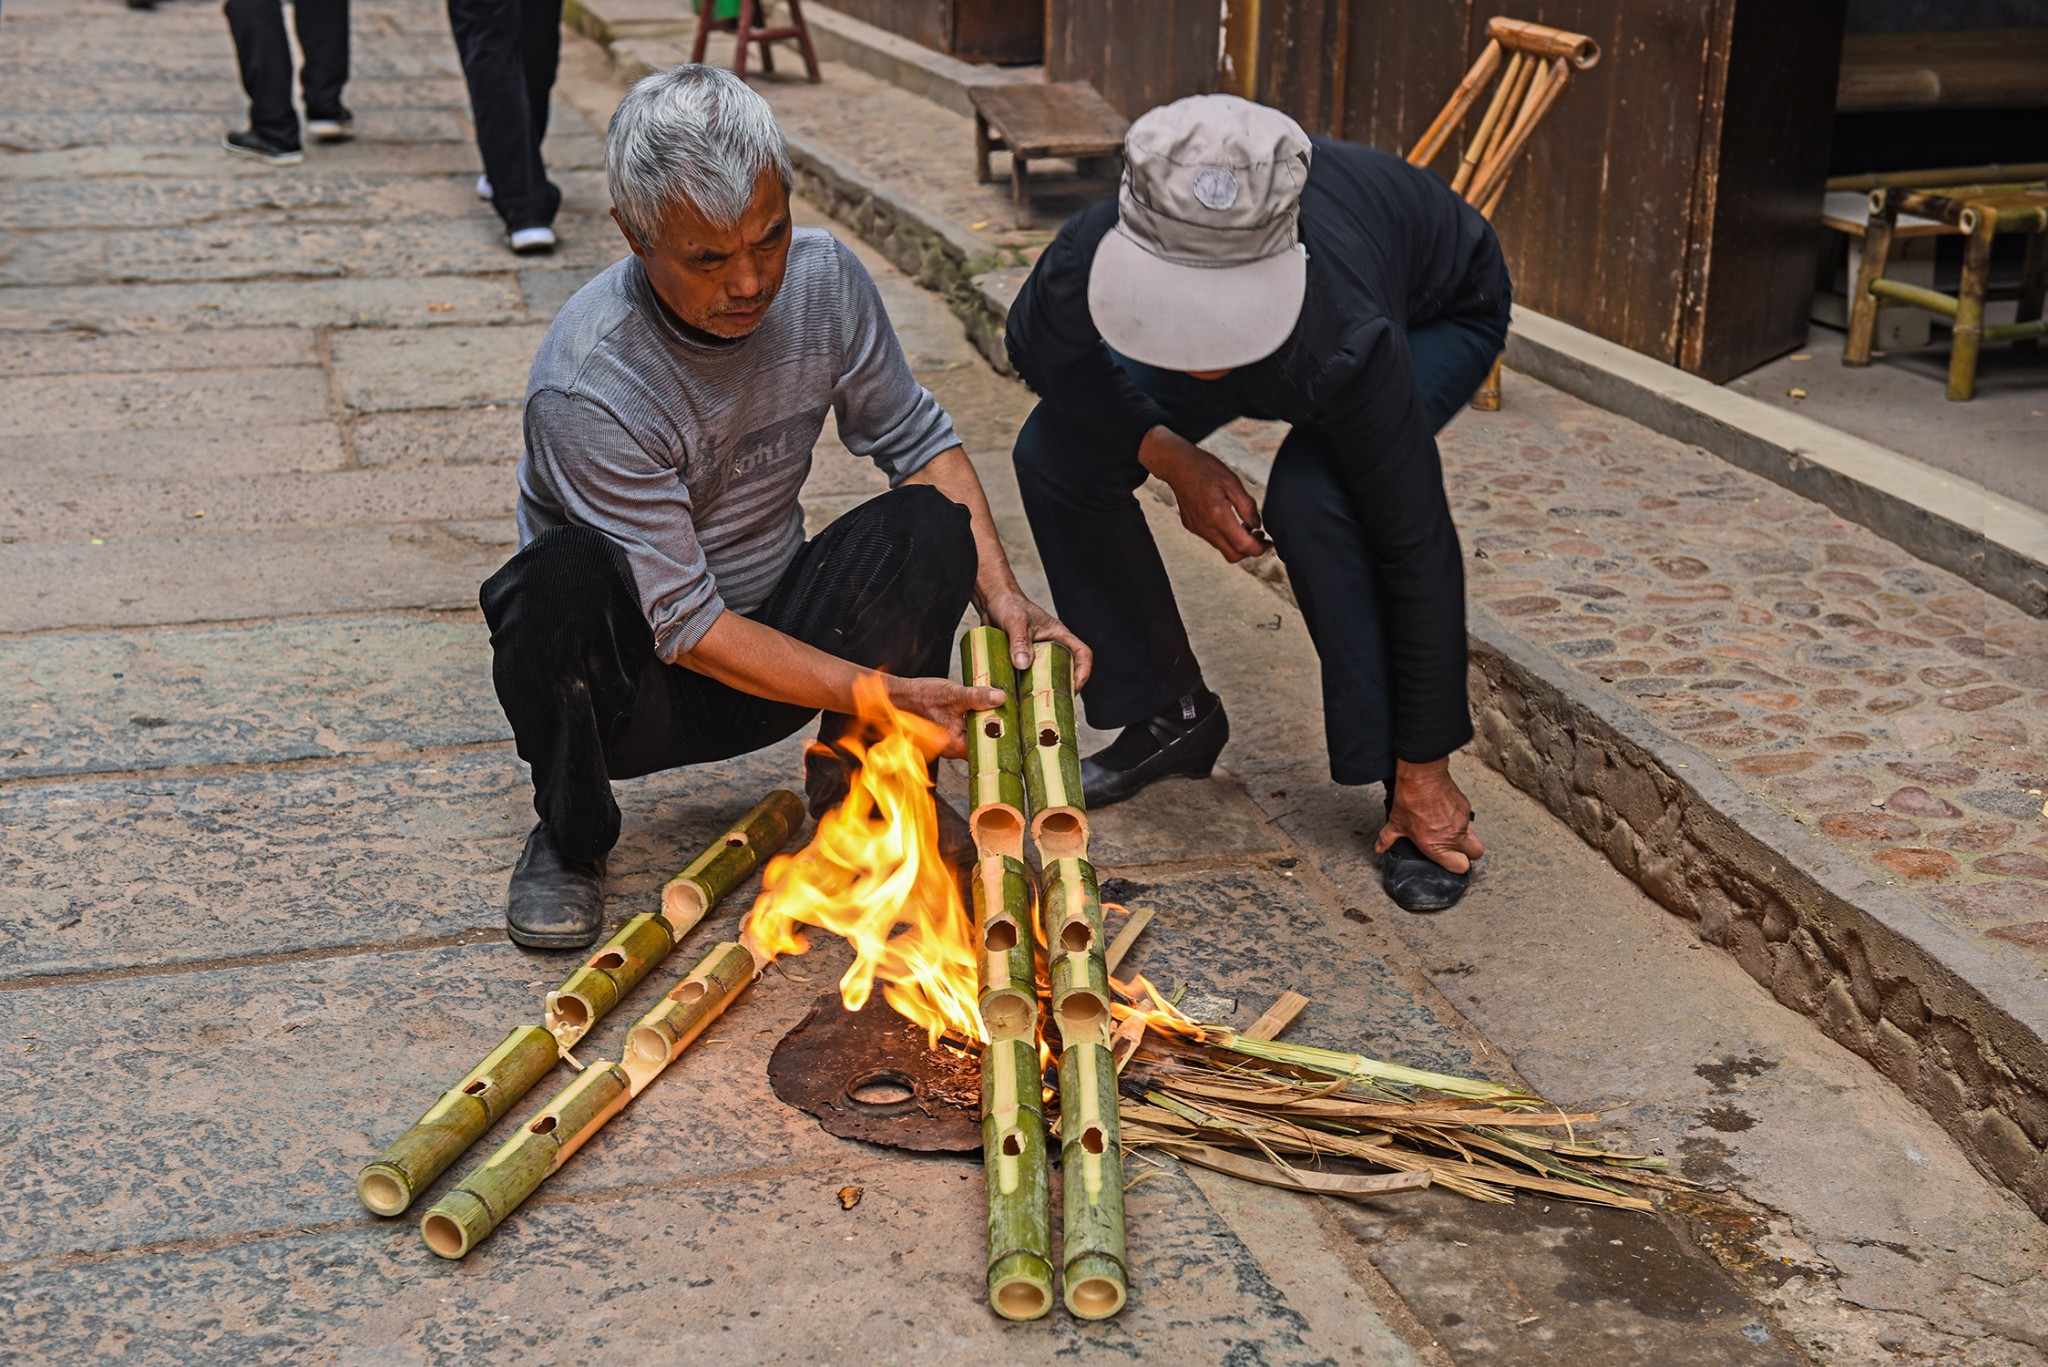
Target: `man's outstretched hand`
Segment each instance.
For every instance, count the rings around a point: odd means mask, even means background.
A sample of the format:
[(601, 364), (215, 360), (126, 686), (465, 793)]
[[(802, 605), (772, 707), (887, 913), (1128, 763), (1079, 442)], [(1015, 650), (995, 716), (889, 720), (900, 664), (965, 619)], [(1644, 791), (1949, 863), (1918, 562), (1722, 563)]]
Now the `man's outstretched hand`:
[(1382, 854), (1400, 837), (1406, 835), (1424, 855), (1453, 873), (1466, 873), (1485, 848), (1469, 828), (1473, 812), (1467, 799), (1451, 778), (1447, 758), (1420, 765), (1398, 760), (1393, 804), (1374, 848)]
[(1033, 602), (1018, 588), (1012, 586), (990, 594), (980, 607), (983, 623), (1003, 631), (1010, 642), (1013, 666), (1020, 672), (1030, 667), (1036, 642), (1055, 641), (1066, 647), (1073, 655), (1073, 683), (1077, 690), (1085, 683), (1092, 669), (1092, 652), (1074, 633), (1052, 614)]
[(967, 686), (942, 677), (899, 678), (885, 675), (890, 701), (899, 709), (931, 723), (929, 732), (916, 738), (921, 749), (935, 757), (964, 758), (967, 753), (965, 738), (965, 717), (968, 712), (986, 710), (1001, 706), (1006, 696), (1002, 689)]
[(1216, 548), (1231, 563), (1259, 557), (1272, 547), (1261, 529), (1261, 516), (1257, 505), (1236, 474), (1218, 458), (1164, 427), (1154, 427), (1144, 438), (1139, 451), (1140, 464), (1171, 487), (1184, 528)]

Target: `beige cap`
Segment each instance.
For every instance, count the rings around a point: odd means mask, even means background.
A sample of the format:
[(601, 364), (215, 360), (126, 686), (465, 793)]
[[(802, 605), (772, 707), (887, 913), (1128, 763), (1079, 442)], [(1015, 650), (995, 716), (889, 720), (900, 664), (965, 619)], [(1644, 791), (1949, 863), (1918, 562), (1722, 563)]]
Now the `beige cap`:
[(1118, 225), (1101, 240), (1092, 264), (1087, 301), (1098, 331), (1114, 350), (1146, 365), (1181, 371), (1221, 370), (1248, 365), (1276, 351), (1295, 327), (1305, 294), (1306, 254), (1297, 234), (1298, 203), (1311, 160), (1311, 145), (1300, 124), (1276, 110), (1225, 94), (1186, 97), (1143, 114), (1127, 133)]

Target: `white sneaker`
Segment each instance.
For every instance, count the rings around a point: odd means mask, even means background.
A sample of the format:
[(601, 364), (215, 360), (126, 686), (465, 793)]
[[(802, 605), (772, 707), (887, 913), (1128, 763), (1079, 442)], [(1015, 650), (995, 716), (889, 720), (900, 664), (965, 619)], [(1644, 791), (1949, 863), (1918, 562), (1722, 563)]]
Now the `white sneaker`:
[(493, 189), (487, 175), (479, 175), (475, 187), (475, 192), (478, 198), (485, 201), (492, 201), (494, 194)]
[(316, 141), (327, 143), (345, 142), (354, 138), (354, 128), (352, 118), (308, 119), (304, 125), (306, 135)]
[(541, 226), (514, 230), (507, 235), (510, 248), (515, 254), (524, 255), (551, 253), (557, 245), (557, 236), (551, 227)]

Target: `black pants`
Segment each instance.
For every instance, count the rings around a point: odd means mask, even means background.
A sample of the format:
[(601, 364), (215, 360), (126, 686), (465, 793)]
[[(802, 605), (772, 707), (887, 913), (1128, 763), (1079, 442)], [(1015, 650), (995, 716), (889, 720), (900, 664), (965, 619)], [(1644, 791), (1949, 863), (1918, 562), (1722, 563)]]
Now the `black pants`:
[[(608, 781), (750, 753), (796, 732), (816, 713), (748, 694), (657, 657), (630, 566), (616, 542), (585, 527), (562, 527), (540, 534), (482, 586), (481, 599), (494, 651), (494, 682), (522, 758), (532, 767), (537, 813), (566, 857), (593, 860), (617, 842), (620, 818)], [(909, 485), (876, 497), (839, 518), (803, 547), (766, 602), (747, 616), (833, 655), (901, 677), (949, 674), (955, 631), (972, 593), (977, 559), (967, 511), (930, 486)], [(832, 741), (851, 724), (844, 715), (827, 714), (819, 737)]]
[(562, 201), (560, 191), (547, 177), (540, 150), (547, 128), (551, 90), (556, 77), (561, 39), (562, 0), (447, 0), (448, 14), (468, 86), (480, 154), (494, 194), (493, 204), (509, 231), (551, 225)]
[[(236, 48), (242, 83), (249, 100), (251, 130), (272, 145), (295, 150), (301, 146), (300, 122), (292, 100), (292, 60), (282, 12), (282, 0), (225, 0), (224, 9)], [(293, 20), (305, 61), (299, 79), (308, 119), (343, 118), (342, 92), (349, 75), (349, 0), (293, 0)]]
[[(1101, 729), (1118, 729), (1155, 714), (1203, 682), (1166, 570), (1134, 492), (1148, 476), (1132, 452), (1116, 451), (1102, 436), (1041, 403), (1026, 420), (1013, 451), (1022, 496), (1059, 616), (1095, 651), (1093, 673), (1082, 695), (1089, 722)], [(1311, 428), (1295, 427), (1278, 449), (1266, 491), (1262, 517), (1288, 572), (1321, 662), (1326, 732), (1333, 780), (1344, 785), (1379, 782), (1393, 773), (1388, 655), (1371, 550), (1326, 438)], [(1410, 331), (1409, 348), (1420, 396), (1433, 430), (1440, 430), (1475, 394), (1505, 342), (1506, 311), (1497, 319), (1445, 319)], [(1207, 382), (1119, 359), (1126, 372), (1171, 415), (1173, 431), (1195, 443), (1243, 413), (1229, 378)]]

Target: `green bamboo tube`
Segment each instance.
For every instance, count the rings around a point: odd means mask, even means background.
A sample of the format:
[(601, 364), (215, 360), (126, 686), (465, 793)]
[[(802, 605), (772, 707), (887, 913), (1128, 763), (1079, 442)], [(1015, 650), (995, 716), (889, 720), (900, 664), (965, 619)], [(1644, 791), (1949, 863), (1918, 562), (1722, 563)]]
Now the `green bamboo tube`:
[(1102, 908), (1094, 869), (1085, 859), (1055, 859), (1046, 865), (1041, 910), (1046, 936), (1052, 1014), (1064, 1043), (1088, 1037), (1110, 1025), (1110, 1002)]
[(625, 1070), (611, 1063), (597, 1063), (585, 1069), (488, 1159), (427, 1210), (421, 1226), (423, 1239), (434, 1253), (453, 1259), (466, 1255), (632, 1098)]
[(1052, 1304), (1050, 1185), (1038, 1048), (1033, 1038), (992, 1041), (982, 1055), (982, 1096), (988, 1248), (987, 1287), (991, 1308), (1009, 1320), (1031, 1320), (1046, 1314)]
[(969, 825), (979, 853), (1022, 859), (1027, 795), (1024, 784), (1017, 681), (1005, 632), (986, 626), (969, 630), (960, 641), (961, 679), (966, 686), (999, 688), (1005, 693), (1005, 703), (999, 708), (968, 713), (966, 720), (968, 747)]
[(972, 886), (973, 906), (981, 959), (979, 1007), (984, 1028), (989, 1039), (1036, 1039), (1038, 1014), (1029, 882), (1026, 866), (1019, 860), (990, 853), (977, 861)]
[(516, 1028), (481, 1063), (433, 1104), (423, 1116), (357, 1175), (356, 1188), (363, 1205), (378, 1215), (399, 1216), (425, 1188), (554, 1067), (559, 1055), (554, 1037), (545, 1028), (530, 1025)]
[(567, 1052), (655, 967), (662, 963), (672, 950), (676, 939), (666, 919), (658, 913), (643, 913), (632, 918), (546, 1000), (546, 1020), (562, 1052)]
[(1063, 1291), (1067, 1307), (1078, 1319), (1106, 1319), (1122, 1309), (1127, 1299), (1124, 1197), (1115, 1063), (1106, 1042), (1069, 1043), (1059, 1065), (1063, 1203)]
[(684, 979), (636, 1023), (628, 1035), (625, 1066), (632, 1076), (635, 1095), (704, 1031), (754, 978), (757, 969), (751, 954), (736, 942), (726, 942), (715, 946)]
[(679, 941), (706, 913), (786, 843), (792, 833), (800, 829), (806, 813), (802, 800), (791, 791), (776, 789), (663, 887), (662, 912), (675, 939)]
[(1043, 860), (1086, 856), (1088, 835), (1075, 728), (1071, 653), (1054, 642), (1039, 642), (1032, 663), (1023, 680), (1023, 756), (1025, 780), (1032, 811), (1031, 832)]

